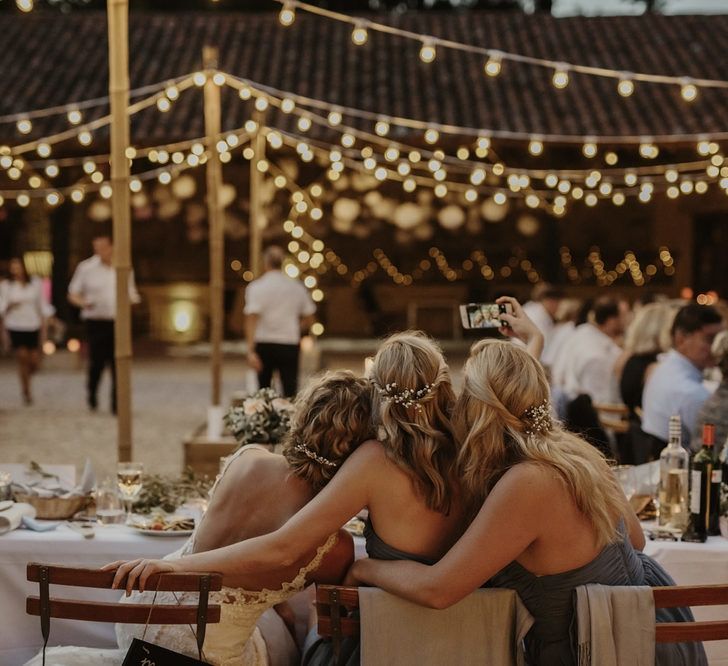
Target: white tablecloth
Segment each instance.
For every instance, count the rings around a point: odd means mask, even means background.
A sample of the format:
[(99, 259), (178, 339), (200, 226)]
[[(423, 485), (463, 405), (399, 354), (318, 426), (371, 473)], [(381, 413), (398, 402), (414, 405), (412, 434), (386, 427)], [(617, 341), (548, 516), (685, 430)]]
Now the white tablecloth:
[[(709, 537), (706, 544), (663, 541), (647, 541), (644, 551), (664, 567), (679, 585), (728, 584), (728, 540), (721, 537)], [(705, 642), (706, 650), (710, 666), (728, 666), (728, 641)], [(728, 606), (714, 606), (712, 607), (696, 607), (692, 610), (697, 620), (726, 620), (728, 616)]]
[[(55, 531), (42, 533), (19, 530), (0, 536), (0, 598), (3, 611), (0, 626), (0, 666), (20, 666), (37, 652), (42, 643), (39, 618), (25, 614), (25, 598), (30, 594), (38, 595), (38, 585), (26, 581), (26, 566), (29, 561), (84, 567), (97, 567), (117, 559), (131, 559), (137, 557), (161, 557), (181, 547), (185, 537), (150, 537), (134, 533), (126, 526), (111, 526), (95, 528), (95, 538), (87, 540), (62, 524)], [(78, 645), (98, 647), (111, 647), (116, 645), (112, 624), (75, 622), (51, 619), (50, 645)], [(64, 598), (82, 597), (88, 599), (113, 601), (119, 597), (119, 592), (80, 589), (52, 586), (51, 593)]]

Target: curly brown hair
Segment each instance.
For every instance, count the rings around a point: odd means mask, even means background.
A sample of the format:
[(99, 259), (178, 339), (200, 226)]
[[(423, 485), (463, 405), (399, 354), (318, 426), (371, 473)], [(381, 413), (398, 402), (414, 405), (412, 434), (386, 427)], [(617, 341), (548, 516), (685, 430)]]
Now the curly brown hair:
[[(293, 473), (309, 482), (314, 490), (318, 491), (325, 486), (348, 456), (363, 442), (374, 437), (371, 408), (371, 386), (369, 382), (349, 371), (335, 371), (326, 373), (310, 382), (295, 400), (290, 429), (283, 443), (283, 452)], [(315, 460), (315, 456), (328, 461), (331, 465)]]

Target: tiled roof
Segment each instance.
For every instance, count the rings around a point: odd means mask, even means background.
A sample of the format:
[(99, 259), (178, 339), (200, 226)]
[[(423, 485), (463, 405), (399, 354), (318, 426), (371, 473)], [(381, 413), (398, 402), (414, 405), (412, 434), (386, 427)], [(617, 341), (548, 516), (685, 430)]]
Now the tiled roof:
[[(352, 46), (349, 27), (300, 13), (292, 28), (281, 27), (275, 14), (193, 13), (131, 14), (131, 86), (138, 87), (188, 73), (200, 67), (202, 45), (208, 43), (220, 47), (222, 70), (282, 89), (362, 109), (458, 125), (538, 133), (595, 134), (665, 134), (728, 130), (728, 90), (703, 90), (694, 104), (682, 102), (677, 87), (638, 83), (635, 95), (625, 100), (615, 93), (615, 81), (572, 74), (569, 88), (560, 92), (551, 87), (549, 70), (505, 62), (501, 76), (492, 80), (483, 75), (481, 58), (475, 55), (441, 51), (434, 65), (420, 63), (417, 45), (395, 37), (371, 33), (365, 48)], [(408, 29), (472, 44), (558, 60), (636, 71), (728, 80), (728, 16), (660, 16), (556, 19), (547, 15), (527, 15), (519, 13), (433, 12), (372, 18)], [(3, 44), (0, 77), (0, 115), (57, 105), (107, 94), (106, 18), (104, 13), (82, 12), (69, 15), (0, 15)], [(137, 146), (203, 134), (201, 94), (194, 90), (183, 97), (168, 116), (151, 110), (140, 115), (133, 125), (133, 141)], [(224, 128), (239, 127), (247, 116), (243, 103), (231, 92), (224, 99)], [(12, 125), (0, 125), (0, 141), (18, 143), (20, 139)], [(67, 128), (64, 119), (57, 119), (53, 125), (39, 123), (35, 134)]]

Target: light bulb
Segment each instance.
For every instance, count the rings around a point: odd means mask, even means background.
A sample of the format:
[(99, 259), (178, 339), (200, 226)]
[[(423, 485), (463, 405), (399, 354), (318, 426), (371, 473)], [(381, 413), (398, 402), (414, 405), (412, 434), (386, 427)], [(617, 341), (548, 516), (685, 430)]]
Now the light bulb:
[(500, 54), (493, 53), (492, 52), (484, 66), (484, 71), (488, 76), (495, 77), (499, 75), (501, 71), (502, 65), (502, 59)]
[(328, 115), (328, 121), (331, 126), (337, 126), (341, 124), (342, 120), (342, 114), (338, 111), (333, 110)]
[(32, 122), (28, 119), (22, 119), (17, 122), (17, 127), (18, 131), (22, 134), (29, 134), (32, 130)]
[(375, 131), (377, 135), (381, 136), (385, 136), (388, 134), (390, 127), (388, 122), (384, 120), (379, 120), (375, 125)]
[(267, 109), (269, 104), (267, 99), (261, 96), (256, 98), (255, 102), (255, 106), (256, 110), (262, 112)]
[(282, 8), (279, 14), (279, 20), (282, 25), (286, 27), (292, 25), (295, 20), (295, 9), (291, 3), (285, 3)]
[(281, 102), (281, 107), (280, 105), (281, 110), (285, 113), (290, 113), (294, 110), (295, 106), (295, 101), (289, 98), (284, 98)]
[(81, 110), (73, 109), (68, 111), (67, 117), (70, 124), (76, 125), (82, 123), (82, 115)]
[(46, 143), (42, 143), (37, 146), (36, 150), (39, 156), (45, 158), (49, 157), (51, 153), (51, 146)]
[(684, 83), (681, 87), (681, 95), (684, 100), (688, 102), (693, 102), (697, 98), (698, 94), (698, 88), (694, 84), (690, 83)]
[(563, 67), (561, 67), (556, 69), (553, 75), (552, 80), (553, 85), (558, 89), (563, 89), (567, 87), (569, 83), (569, 76), (567, 70)]
[(352, 32), (351, 38), (353, 43), (358, 46), (362, 46), (365, 45), (368, 39), (368, 33), (366, 28), (362, 25), (356, 25)]
[(425, 132), (424, 137), (425, 141), (429, 144), (433, 144), (437, 142), (439, 138), (439, 132), (434, 129), (429, 129)]
[(425, 63), (431, 63), (435, 60), (436, 56), (436, 51), (435, 47), (433, 43), (429, 41), (424, 41), (422, 44), (419, 55), (421, 60)]
[(529, 153), (534, 156), (538, 156), (542, 154), (544, 149), (543, 142), (539, 140), (531, 140), (528, 147)]
[(597, 144), (593, 142), (585, 142), (582, 148), (582, 152), (584, 156), (588, 158), (592, 158), (596, 156), (598, 149)]
[(624, 97), (630, 97), (633, 93), (635, 88), (634, 83), (632, 79), (623, 77), (619, 81), (617, 88), (619, 94)]

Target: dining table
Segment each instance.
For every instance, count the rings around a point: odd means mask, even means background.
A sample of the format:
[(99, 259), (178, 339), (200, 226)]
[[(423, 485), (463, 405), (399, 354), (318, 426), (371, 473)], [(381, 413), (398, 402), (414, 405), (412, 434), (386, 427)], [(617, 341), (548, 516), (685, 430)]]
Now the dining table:
[[(17, 529), (0, 536), (0, 595), (3, 611), (3, 620), (0, 624), (0, 666), (20, 666), (35, 655), (42, 645), (39, 617), (26, 615), (25, 600), (28, 595), (38, 595), (38, 584), (26, 582), (26, 566), (31, 562), (89, 568), (96, 568), (115, 560), (141, 557), (160, 558), (178, 549), (185, 543), (187, 536), (166, 533), (162, 536), (149, 536), (125, 525), (94, 526), (92, 538), (86, 538), (63, 522), (55, 530), (46, 532)], [(51, 619), (49, 646), (76, 645), (94, 647), (116, 647), (113, 624), (61, 620)], [(119, 591), (64, 587), (55, 589), (59, 596), (70, 599), (79, 598), (100, 601), (116, 601), (122, 596)]]

